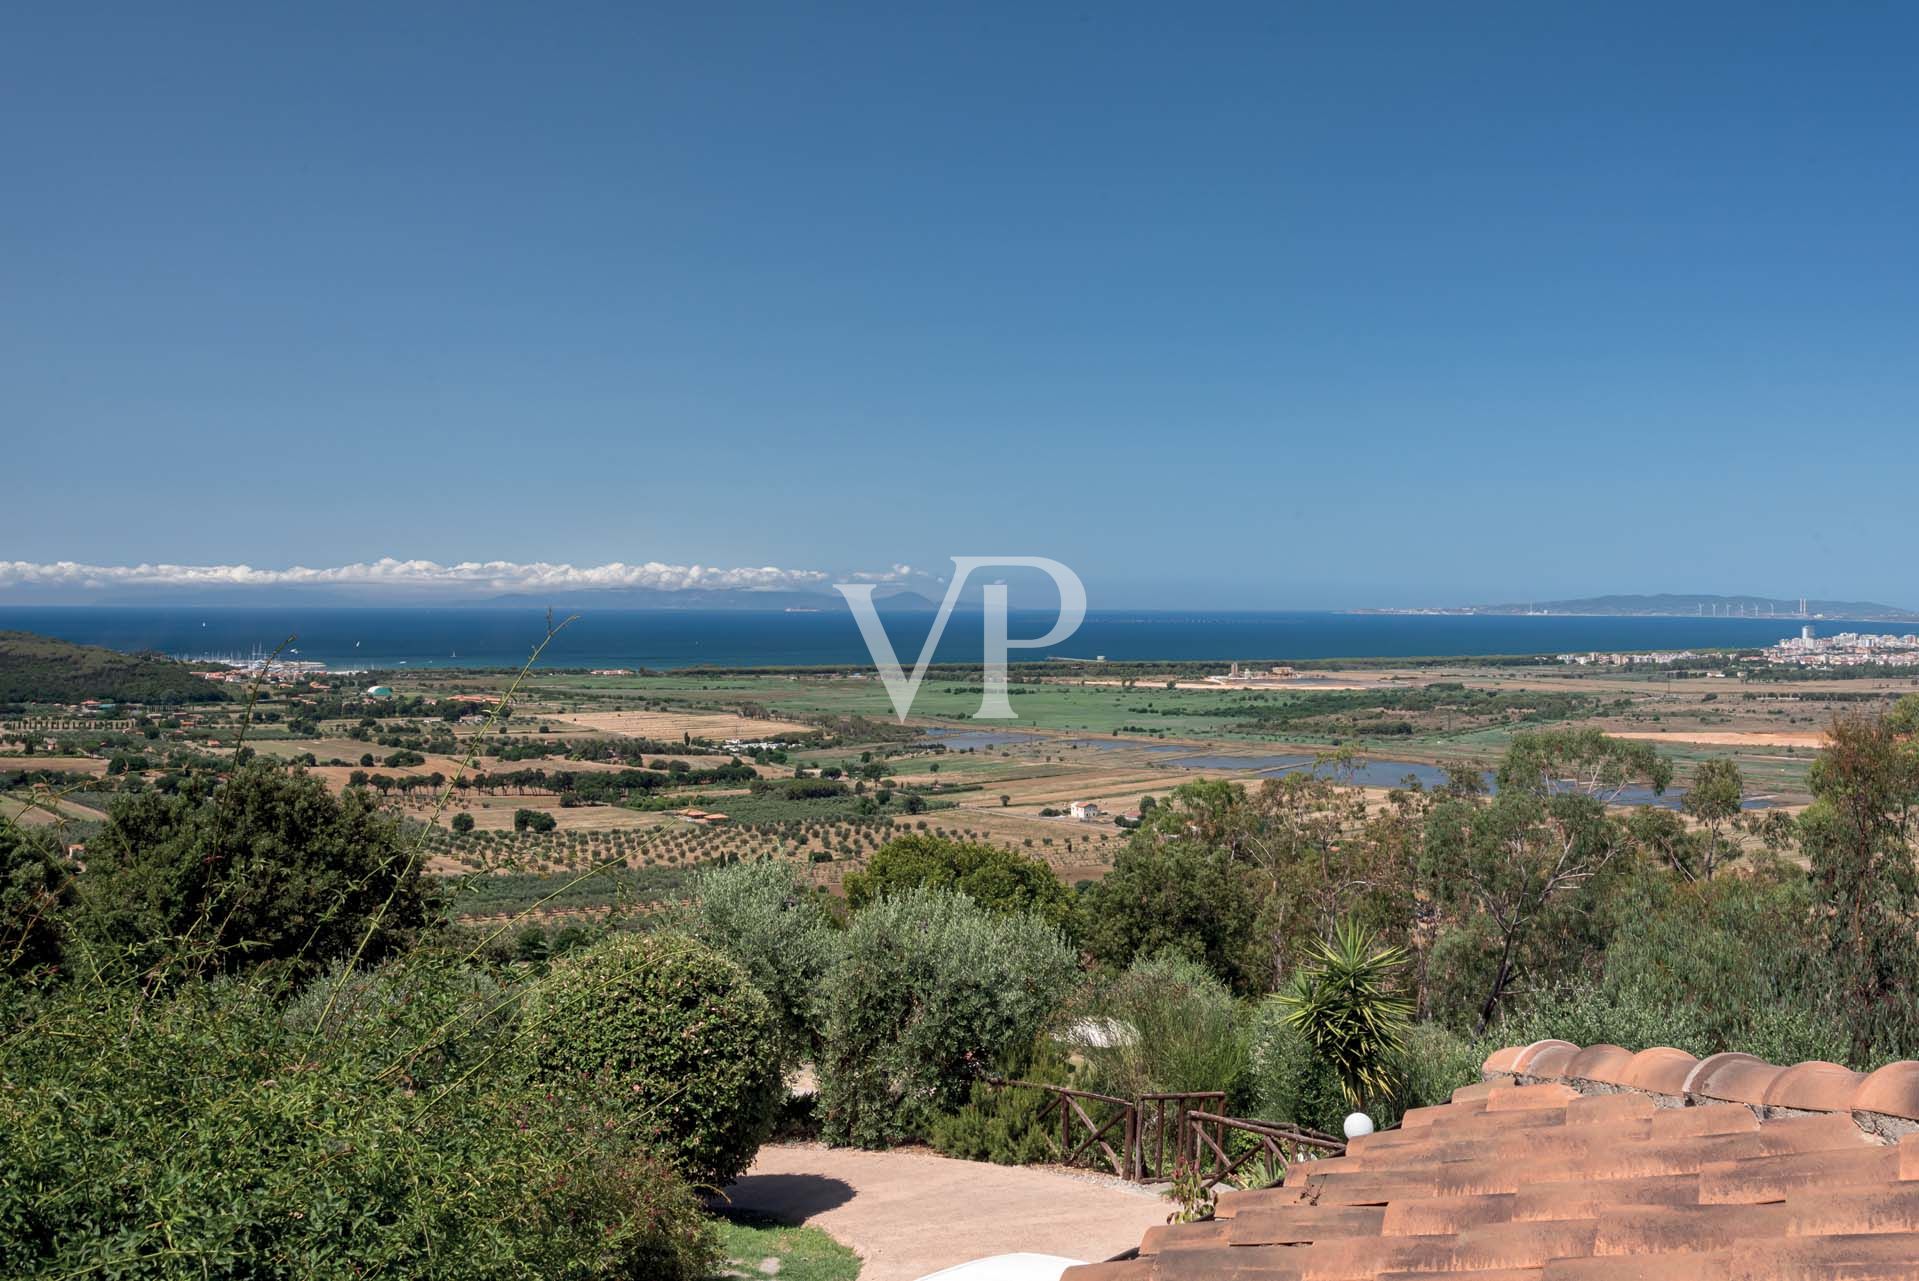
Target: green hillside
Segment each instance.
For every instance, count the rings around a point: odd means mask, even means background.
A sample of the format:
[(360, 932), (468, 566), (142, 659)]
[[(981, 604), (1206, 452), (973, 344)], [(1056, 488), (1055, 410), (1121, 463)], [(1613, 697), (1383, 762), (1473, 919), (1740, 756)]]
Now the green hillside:
[(195, 676), (186, 665), (151, 654), (127, 654), (104, 648), (82, 645), (26, 632), (0, 631), (0, 703), (70, 703), (91, 699), (153, 704), (220, 701), (226, 697), (222, 687)]

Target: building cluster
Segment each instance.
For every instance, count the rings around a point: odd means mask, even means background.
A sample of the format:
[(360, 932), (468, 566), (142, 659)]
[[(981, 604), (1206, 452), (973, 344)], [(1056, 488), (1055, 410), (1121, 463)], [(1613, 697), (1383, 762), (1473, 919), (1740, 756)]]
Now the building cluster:
[(1559, 654), (1557, 659), (1564, 664), (1587, 666), (1633, 666), (1642, 665), (1659, 666), (1698, 659), (1702, 656), (1692, 650), (1677, 651), (1657, 651), (1636, 653), (1620, 652), (1596, 652)]
[(1809, 625), (1796, 637), (1788, 638), (1762, 652), (1761, 659), (1772, 665), (1826, 668), (1869, 666), (1919, 666), (1919, 635), (1868, 634), (1847, 632), (1820, 638)]
[(310, 680), (314, 676), (327, 674), (329, 670), (325, 663), (305, 660), (290, 660), (270, 658), (253, 658), (244, 660), (198, 660), (219, 663), (218, 667), (194, 672), (203, 679), (223, 683), (247, 684), (259, 679), (280, 684), (292, 684)]

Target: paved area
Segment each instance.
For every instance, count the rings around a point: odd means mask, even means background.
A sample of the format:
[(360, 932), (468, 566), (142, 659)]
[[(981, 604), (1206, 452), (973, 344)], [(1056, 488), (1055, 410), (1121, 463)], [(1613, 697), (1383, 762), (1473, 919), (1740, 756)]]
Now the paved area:
[(1138, 1246), (1146, 1227), (1165, 1222), (1170, 1205), (1154, 1193), (1117, 1180), (1033, 1167), (1010, 1167), (954, 1160), (918, 1150), (869, 1152), (810, 1145), (765, 1146), (750, 1171), (726, 1192), (733, 1206), (789, 1221), (816, 1225), (855, 1250), (864, 1260), (860, 1281), (908, 1281), (975, 1258), (1024, 1251), (1098, 1261)]

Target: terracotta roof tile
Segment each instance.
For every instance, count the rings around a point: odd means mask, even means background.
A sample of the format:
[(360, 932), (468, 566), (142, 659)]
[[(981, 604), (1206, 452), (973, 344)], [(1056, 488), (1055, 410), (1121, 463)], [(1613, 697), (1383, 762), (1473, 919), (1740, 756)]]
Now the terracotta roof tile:
[(1702, 1061), (1691, 1075), (1687, 1092), (1698, 1098), (1763, 1106), (1767, 1092), (1785, 1070), (1750, 1055), (1729, 1054), (1716, 1056)]
[(1564, 1068), (1563, 1076), (1570, 1081), (1591, 1081), (1617, 1085), (1625, 1084), (1625, 1077), (1634, 1056), (1633, 1052), (1616, 1045), (1602, 1044), (1587, 1047), (1572, 1056)]
[(1486, 1088), (1462, 1090), (1450, 1104), (1410, 1111), (1401, 1127), (1353, 1141), (1342, 1157), (1295, 1164), (1282, 1188), (1222, 1194), (1214, 1222), (1152, 1229), (1137, 1260), (1071, 1269), (1063, 1281), (1756, 1281), (1912, 1281), (1919, 1276), (1919, 1127), (1902, 1137), (1898, 1126), (1919, 1120), (1919, 1064), (1901, 1064), (1866, 1076), (1818, 1061), (1781, 1068), (1743, 1054), (1696, 1061), (1681, 1051), (1543, 1043), (1498, 1052), (1486, 1060)]
[(1534, 1064), (1540, 1054), (1550, 1051), (1563, 1049), (1574, 1053), (1580, 1048), (1570, 1042), (1558, 1040), (1542, 1040), (1531, 1044), (1520, 1050), (1512, 1059), (1512, 1073), (1519, 1075), (1531, 1073)]
[(1919, 1063), (1907, 1061), (1887, 1065), (1867, 1076), (1853, 1096), (1851, 1106), (1857, 1112), (1875, 1113), (1907, 1120), (1919, 1121)]
[(1579, 1052), (1579, 1048), (1568, 1043), (1558, 1042), (1543, 1045), (1535, 1050), (1525, 1062), (1524, 1076), (1546, 1079), (1557, 1079), (1565, 1076), (1566, 1070)]
[(1684, 1094), (1686, 1080), (1697, 1061), (1692, 1055), (1669, 1047), (1652, 1047), (1634, 1055), (1625, 1074), (1625, 1085), (1651, 1094), (1679, 1096)]
[(1851, 1111), (1853, 1098), (1866, 1075), (1829, 1062), (1804, 1062), (1782, 1070), (1769, 1087), (1763, 1101), (1768, 1108), (1802, 1111), (1836, 1112)]

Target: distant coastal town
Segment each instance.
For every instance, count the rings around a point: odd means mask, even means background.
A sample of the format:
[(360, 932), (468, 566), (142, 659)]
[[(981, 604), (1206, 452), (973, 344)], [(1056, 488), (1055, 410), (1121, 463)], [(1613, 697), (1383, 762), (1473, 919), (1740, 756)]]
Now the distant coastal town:
[[(1919, 666), (1919, 634), (1881, 634), (1845, 632), (1826, 637), (1818, 636), (1813, 625), (1803, 626), (1799, 636), (1786, 638), (1741, 660), (1750, 663), (1808, 668), (1891, 667)], [(1700, 660), (1708, 656), (1693, 650), (1672, 651), (1563, 653), (1556, 656), (1562, 664), (1581, 666), (1667, 666)]]
[(1919, 666), (1919, 635), (1867, 634), (1849, 632), (1818, 638), (1813, 627), (1805, 626), (1798, 637), (1788, 638), (1765, 650), (1763, 660), (1774, 665), (1820, 668), (1835, 668), (1869, 666)]

